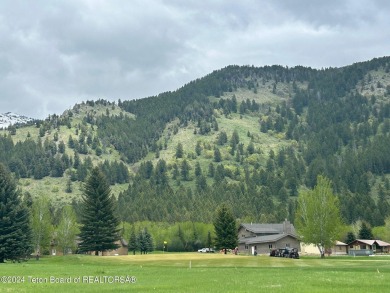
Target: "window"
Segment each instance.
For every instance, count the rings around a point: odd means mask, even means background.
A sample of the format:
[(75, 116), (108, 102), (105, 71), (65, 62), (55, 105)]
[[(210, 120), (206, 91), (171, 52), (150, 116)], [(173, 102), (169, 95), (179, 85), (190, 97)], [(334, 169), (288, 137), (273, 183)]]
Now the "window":
[(269, 249), (272, 249), (272, 244), (269, 244)]
[(245, 249), (248, 250), (249, 249), (248, 245), (245, 245)]

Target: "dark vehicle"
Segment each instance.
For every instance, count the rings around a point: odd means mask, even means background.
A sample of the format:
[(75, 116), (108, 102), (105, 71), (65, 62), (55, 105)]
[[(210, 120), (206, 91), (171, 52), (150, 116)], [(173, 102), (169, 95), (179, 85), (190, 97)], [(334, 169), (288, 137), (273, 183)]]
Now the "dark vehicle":
[(290, 258), (299, 259), (299, 256), (298, 249), (294, 248), (290, 250), (289, 253), (288, 257)]
[(290, 258), (299, 259), (299, 254), (297, 249), (295, 248), (291, 249), (287, 248), (282, 248), (284, 249), (275, 249), (271, 250), (270, 255), (270, 256), (275, 257), (283, 257)]

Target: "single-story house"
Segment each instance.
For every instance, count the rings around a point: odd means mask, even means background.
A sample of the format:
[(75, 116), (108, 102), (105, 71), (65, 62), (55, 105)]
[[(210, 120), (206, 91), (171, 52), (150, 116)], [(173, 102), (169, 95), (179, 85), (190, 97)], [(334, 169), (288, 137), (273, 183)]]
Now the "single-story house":
[(289, 221), (285, 220), (283, 223), (273, 224), (255, 224), (251, 223), (249, 224), (245, 223), (241, 224), (238, 230), (238, 234), (239, 244), (238, 248), (241, 253), (252, 254), (258, 253), (259, 254), (268, 254), (272, 249), (289, 248), (297, 248), (300, 252), (300, 242), (299, 238), (296, 234), (294, 226)]
[(332, 248), (331, 249), (331, 254), (336, 255), (344, 255), (348, 254), (348, 245), (345, 243), (340, 241), (336, 241), (336, 242)]
[(103, 256), (111, 256), (124, 255), (128, 255), (128, 245), (127, 241), (122, 238), (114, 243), (120, 246), (117, 249), (113, 250), (104, 251), (103, 254)]
[[(64, 250), (58, 246), (57, 240), (56, 239), (52, 239), (50, 243), (49, 254), (50, 255), (56, 256), (60, 256), (64, 255)], [(65, 252), (67, 254), (73, 254), (76, 252), (77, 248), (78, 245), (80, 241), (78, 237), (75, 240), (75, 242), (72, 251), (72, 248), (67, 248)]]
[(389, 253), (390, 243), (380, 240), (374, 240), (356, 239), (356, 240), (348, 244), (348, 254), (351, 255), (372, 255), (375, 253)]
[[(326, 254), (337, 255), (345, 255), (348, 253), (347, 250), (348, 245), (347, 244), (340, 241), (336, 241), (334, 245), (330, 248), (326, 249)], [(321, 255), (317, 246), (313, 244), (309, 244), (301, 242), (301, 252), (302, 254), (311, 255)]]

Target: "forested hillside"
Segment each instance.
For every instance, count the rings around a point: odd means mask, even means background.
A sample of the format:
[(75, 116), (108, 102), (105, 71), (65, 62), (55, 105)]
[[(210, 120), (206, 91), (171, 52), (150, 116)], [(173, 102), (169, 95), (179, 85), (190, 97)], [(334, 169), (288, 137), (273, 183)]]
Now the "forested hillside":
[(137, 100), (112, 102), (103, 100), (82, 102), (59, 116), (55, 115), (31, 125), (9, 127), (0, 138), (0, 159), (19, 180), (19, 185), (26, 198), (36, 198), (45, 194), (59, 207), (64, 203), (72, 201), (77, 212), (81, 184), (93, 166), (98, 164), (107, 176), (118, 199), (118, 213), (123, 221), (132, 222), (144, 220), (170, 222), (189, 221), (211, 223), (217, 206), (224, 202), (230, 203), (236, 217), (244, 221), (279, 222), (287, 218), (293, 222), (296, 197), (300, 189), (315, 186), (317, 175), (322, 174), (330, 179), (340, 200), (343, 219), (348, 224), (362, 219), (374, 226), (384, 225), (384, 219), (390, 215), (389, 199), (390, 189), (390, 57), (384, 57), (340, 68), (331, 68), (318, 70), (299, 66), (292, 68), (277, 66), (265, 67), (229, 66), (190, 83), (175, 91)]

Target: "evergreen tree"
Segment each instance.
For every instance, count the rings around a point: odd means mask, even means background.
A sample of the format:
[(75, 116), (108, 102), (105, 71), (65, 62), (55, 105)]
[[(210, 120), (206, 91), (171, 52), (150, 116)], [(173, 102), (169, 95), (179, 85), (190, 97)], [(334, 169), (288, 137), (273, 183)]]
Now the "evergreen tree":
[(363, 222), (361, 227), (359, 231), (359, 236), (358, 234), (359, 239), (369, 240), (374, 239), (371, 229), (365, 222)]
[(65, 143), (62, 141), (60, 141), (58, 147), (58, 149), (59, 153), (64, 154), (65, 152)]
[(212, 244), (212, 240), (210, 231), (208, 231), (207, 238), (207, 247), (210, 248), (211, 248)]
[(217, 162), (221, 162), (222, 158), (220, 151), (218, 147), (215, 147), (214, 150), (214, 161)]
[(348, 232), (347, 235), (345, 242), (347, 244), (348, 244), (356, 240), (356, 238), (353, 232)]
[(189, 181), (190, 179), (189, 173), (190, 171), (190, 166), (185, 158), (182, 162), (181, 167), (181, 176), (184, 181)]
[(152, 236), (145, 227), (145, 231), (146, 253), (151, 252), (154, 250), (153, 240)]
[(175, 153), (176, 158), (182, 158), (184, 153), (183, 147), (182, 143), (179, 142), (176, 148), (176, 155)]
[(205, 191), (207, 188), (207, 181), (205, 176), (203, 175), (201, 175), (196, 177), (196, 188), (198, 192)]
[(135, 255), (136, 250), (139, 248), (137, 236), (135, 232), (135, 228), (133, 225), (130, 234), (130, 236), (128, 244), (128, 250), (129, 252), (133, 252), (133, 255)]
[(199, 141), (197, 141), (195, 149), (195, 151), (198, 157), (199, 155), (200, 157), (202, 150), (201, 142)]
[(65, 192), (68, 193), (72, 193), (73, 189), (72, 188), (72, 182), (70, 178), (68, 178), (66, 185), (66, 187)]
[(75, 151), (74, 154), (74, 161), (73, 166), (76, 170), (79, 166), (80, 164), (80, 158), (78, 152)]
[(255, 151), (254, 145), (252, 141), (251, 141), (247, 147), (247, 150), (248, 154), (253, 154)]
[(87, 252), (94, 251), (96, 256), (99, 252), (118, 248), (118, 245), (114, 243), (120, 238), (118, 229), (119, 221), (115, 214), (114, 197), (110, 194), (111, 192), (107, 180), (99, 169), (94, 167), (84, 186), (82, 205), (83, 212), (81, 222), (80, 236), (81, 242), (79, 246), (80, 251)]
[(12, 179), (9, 173), (1, 163), (0, 165), (0, 264), (6, 261), (4, 260), (19, 260), (26, 257), (31, 253), (32, 244), (31, 239), (31, 232), (29, 224), (29, 212), (26, 206), (21, 201), (20, 196)]
[(212, 178), (214, 177), (215, 172), (215, 168), (213, 163), (211, 161), (208, 168), (208, 176)]
[(196, 162), (195, 167), (195, 176), (198, 177), (202, 175), (202, 170), (199, 162)]
[(232, 134), (232, 136), (230, 140), (230, 145), (232, 149), (235, 149), (237, 144), (239, 143), (239, 138), (238, 131), (235, 129)]
[(214, 225), (216, 236), (215, 241), (215, 245), (217, 249), (233, 249), (237, 246), (238, 242), (237, 230), (235, 220), (232, 211), (224, 203), (218, 208), (216, 216), (214, 220)]
[(139, 232), (139, 236), (138, 237), (139, 241), (138, 241), (141, 254), (146, 254), (153, 251), (153, 240), (151, 235), (145, 227), (144, 229)]
[(228, 140), (227, 135), (225, 131), (221, 131), (218, 136), (217, 140), (217, 144), (220, 145), (225, 145), (223, 144), (227, 143)]
[(176, 163), (174, 163), (172, 167), (172, 178), (173, 180), (177, 180), (179, 175), (179, 169)]
[(222, 164), (218, 164), (216, 170), (214, 174), (214, 179), (215, 183), (219, 183), (222, 182), (222, 181), (225, 177), (225, 170), (223, 165)]

